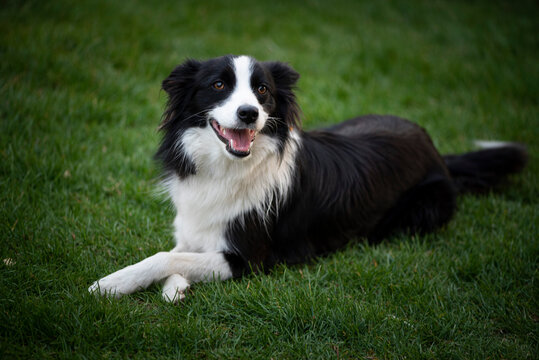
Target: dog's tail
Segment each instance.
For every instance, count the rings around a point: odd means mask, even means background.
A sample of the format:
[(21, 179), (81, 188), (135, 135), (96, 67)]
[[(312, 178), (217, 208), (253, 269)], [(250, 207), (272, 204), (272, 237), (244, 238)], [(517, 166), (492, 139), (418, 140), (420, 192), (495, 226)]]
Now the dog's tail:
[(527, 151), (525, 146), (517, 143), (486, 141), (476, 141), (475, 143), (483, 150), (475, 151), (457, 155), (445, 155), (443, 157), (459, 193), (485, 193), (494, 188), (510, 175), (522, 171), (526, 164), (528, 159)]

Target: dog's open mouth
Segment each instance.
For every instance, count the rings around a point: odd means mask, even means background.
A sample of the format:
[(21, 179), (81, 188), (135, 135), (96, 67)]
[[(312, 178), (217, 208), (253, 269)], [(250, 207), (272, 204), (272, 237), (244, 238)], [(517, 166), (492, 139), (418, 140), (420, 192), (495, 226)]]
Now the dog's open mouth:
[(254, 140), (256, 135), (256, 131), (247, 128), (241, 129), (226, 128), (221, 126), (217, 121), (212, 119), (211, 122), (212, 127), (218, 137), (226, 146), (226, 150), (230, 153), (236, 156), (241, 157), (249, 156), (252, 143)]

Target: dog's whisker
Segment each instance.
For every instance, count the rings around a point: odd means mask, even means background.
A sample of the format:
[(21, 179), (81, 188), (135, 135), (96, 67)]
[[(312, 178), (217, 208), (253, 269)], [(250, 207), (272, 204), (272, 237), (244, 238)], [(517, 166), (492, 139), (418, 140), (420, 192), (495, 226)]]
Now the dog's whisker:
[[(191, 115), (187, 117), (182, 119), (183, 121), (188, 120), (194, 117), (201, 116), (201, 117), (207, 115), (208, 112), (211, 111), (211, 108), (207, 108), (209, 109), (206, 109)], [(204, 115), (201, 115), (202, 114)]]
[(278, 121), (282, 119), (277, 117), (270, 117), (272, 116), (268, 117), (266, 122), (265, 125), (268, 129), (272, 131), (276, 131), (278, 127)]

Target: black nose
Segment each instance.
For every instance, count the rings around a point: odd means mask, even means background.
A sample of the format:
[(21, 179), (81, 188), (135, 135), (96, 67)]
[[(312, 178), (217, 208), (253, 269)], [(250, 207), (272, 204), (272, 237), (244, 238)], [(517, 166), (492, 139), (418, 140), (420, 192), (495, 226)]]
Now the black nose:
[(247, 124), (250, 124), (256, 121), (258, 118), (259, 113), (257, 108), (255, 106), (249, 105), (243, 105), (238, 108), (237, 113), (238, 118), (242, 121)]

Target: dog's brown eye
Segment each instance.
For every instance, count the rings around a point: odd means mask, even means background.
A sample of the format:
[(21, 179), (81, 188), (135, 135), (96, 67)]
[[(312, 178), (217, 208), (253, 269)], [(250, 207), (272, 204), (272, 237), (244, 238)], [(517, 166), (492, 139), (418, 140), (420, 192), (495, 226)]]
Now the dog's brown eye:
[(267, 91), (267, 87), (264, 85), (260, 85), (257, 89), (258, 93), (262, 95), (264, 95)]
[(215, 81), (217, 82), (213, 83), (213, 88), (217, 90), (223, 90), (224, 88), (224, 82), (220, 81)]

